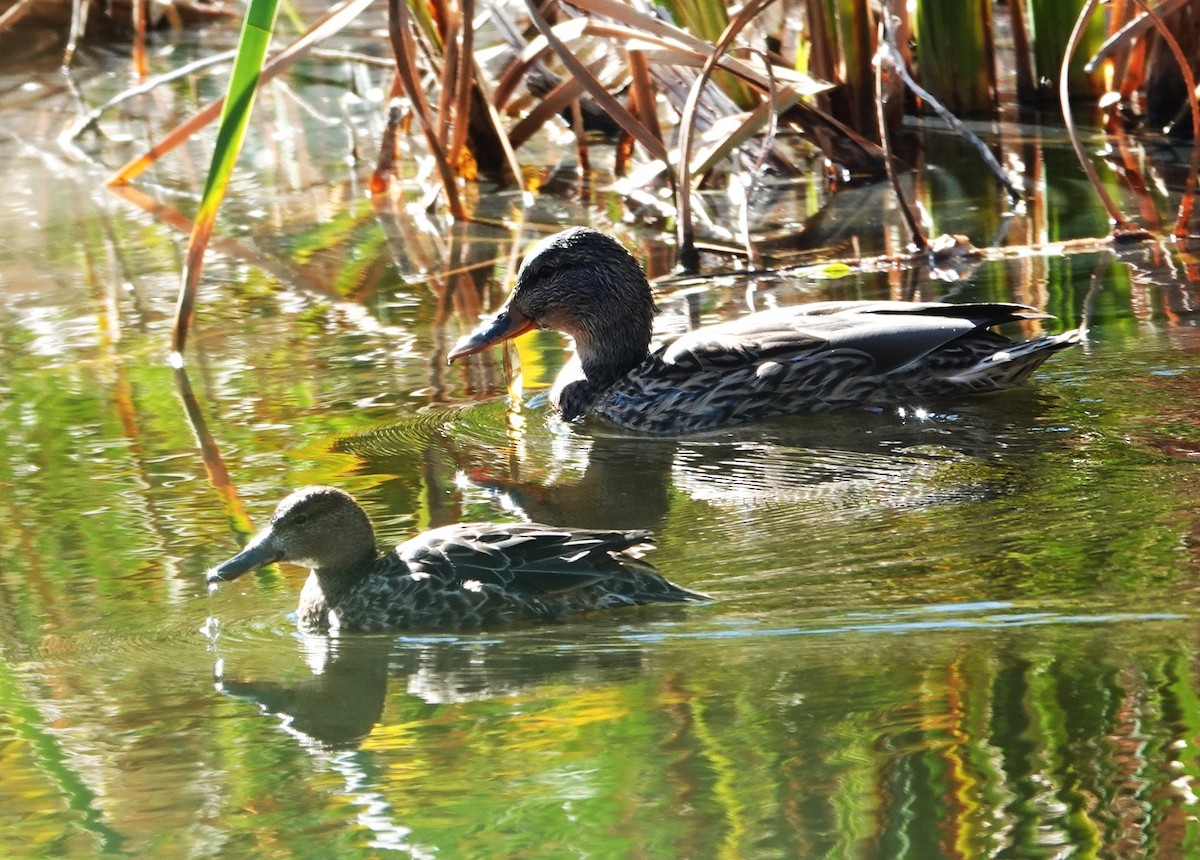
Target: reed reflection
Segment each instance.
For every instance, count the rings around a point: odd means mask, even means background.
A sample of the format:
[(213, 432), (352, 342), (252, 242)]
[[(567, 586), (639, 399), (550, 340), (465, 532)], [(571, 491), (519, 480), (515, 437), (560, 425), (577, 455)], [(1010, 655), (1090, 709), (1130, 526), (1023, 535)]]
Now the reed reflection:
[[(678, 828), (686, 856), (705, 856), (705, 846), (722, 845), (729, 856), (750, 856), (766, 842), (788, 856), (1041, 856), (1048, 838), (1117, 857), (1144, 852), (1186, 857), (1197, 760), (1189, 742), (1198, 728), (1192, 700), (1196, 679), (1186, 660), (1194, 641), (1173, 646), (1131, 617), (1118, 627), (1053, 623), (1031, 626), (992, 610), (968, 619), (991, 625), (987, 641), (960, 625), (910, 632), (818, 631), (746, 642), (734, 652), (722, 638), (631, 642), (619, 626), (584, 624), (550, 630), (516, 630), (497, 638), (319, 637), (231, 656), (219, 685), (222, 692), (273, 713), (318, 766), (358, 775), (330, 792), (372, 795), (430, 844), (462, 845), (456, 816), (468, 809), (495, 820), (571, 800), (581, 829), (604, 834), (614, 804), (626, 826)], [(587, 773), (586, 790), (570, 776)]]

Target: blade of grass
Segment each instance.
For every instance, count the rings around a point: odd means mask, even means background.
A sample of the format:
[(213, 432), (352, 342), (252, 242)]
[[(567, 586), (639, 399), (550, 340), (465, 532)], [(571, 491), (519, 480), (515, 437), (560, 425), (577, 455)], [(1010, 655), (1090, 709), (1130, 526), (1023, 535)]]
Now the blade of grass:
[[(1077, 10), (1081, 11), (1091, 5), (1085, 0), (1043, 0), (1029, 4), (1032, 26), (1033, 41), (1032, 45), (1036, 79), (1040, 80), (1048, 100), (1057, 82), (1056, 76), (1061, 75), (1068, 77), (1068, 90), (1073, 97), (1091, 97), (1102, 95), (1103, 86), (1091, 82), (1083, 71), (1084, 57), (1079, 55), (1078, 46), (1083, 45), (1090, 56), (1104, 40), (1103, 16), (1088, 15), (1083, 28), (1078, 28)], [(1066, 45), (1073, 41), (1076, 47), (1070, 52), (1074, 59), (1068, 63), (1063, 60)]]
[(194, 310), (195, 297), (203, 264), (204, 252), (211, 237), (218, 210), (243, 142), (257, 92), (264, 61), (273, 29), (279, 0), (250, 0), (244, 20), (235, 61), (232, 69), (209, 172), (187, 248), (173, 331), (173, 352), (182, 355)]
[(980, 113), (994, 108), (995, 76), (992, 41), (994, 29), (990, 2), (964, 2), (960, 0), (923, 0), (917, 7), (914, 34), (916, 38), (917, 70), (922, 86), (937, 95), (942, 104), (954, 113)]

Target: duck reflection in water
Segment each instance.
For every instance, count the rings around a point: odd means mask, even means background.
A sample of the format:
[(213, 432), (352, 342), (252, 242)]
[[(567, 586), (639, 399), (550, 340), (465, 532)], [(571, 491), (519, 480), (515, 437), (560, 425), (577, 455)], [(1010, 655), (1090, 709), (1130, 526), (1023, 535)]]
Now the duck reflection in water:
[(484, 406), (483, 419), (450, 412), (436, 421), (408, 419), (339, 438), (330, 447), (335, 454), (354, 456), (363, 475), (404, 475), (415, 458), (422, 464), (420, 478), (394, 482), (397, 504), (403, 507), (419, 494), (434, 523), (461, 520), (465, 507), (486, 518), (488, 509), (546, 524), (670, 531), (682, 496), (713, 508), (746, 510), (771, 507), (771, 525), (789, 517), (792, 506), (807, 519), (840, 517), (857, 508), (866, 515), (890, 507), (934, 507), (1018, 492), (1034, 477), (1025, 470), (963, 468), (993, 460), (998, 446), (1010, 454), (1044, 452), (1047, 445), (1069, 446), (1069, 434), (1030, 433), (1027, 428), (1040, 427), (1056, 399), (1029, 387), (999, 399), (979, 398), (950, 413), (908, 409), (904, 413), (855, 410), (823, 416), (819, 425), (783, 418), (698, 439), (648, 437), (594, 425), (562, 432), (558, 419), (544, 410), (520, 407), (520, 430), (509, 428)]
[[(302, 635), (299, 640), (300, 663), (291, 649), (274, 657), (261, 643), (238, 660), (253, 660), (253, 669), (227, 667), (223, 661), (216, 669), (216, 689), (225, 695), (256, 704), (262, 712), (280, 718), (286, 730), (312, 753), (358, 748), (382, 720), (389, 684), (398, 684), (405, 695), (394, 700), (398, 704), (448, 705), (521, 694), (541, 684), (601, 685), (633, 677), (643, 670), (644, 651), (627, 641), (614, 641), (604, 625), (585, 625), (582, 641), (576, 629), (568, 642), (550, 628), (530, 629), (501, 641), (482, 641), (450, 635), (415, 639), (373, 635)], [(589, 647), (587, 640), (599, 631), (600, 640)]]
[(294, 669), (279, 670), (280, 680), (263, 680), (231, 675), (221, 662), (215, 672), (217, 690), (232, 697), (255, 702), (263, 712), (281, 717), (284, 725), (303, 745), (320, 751), (356, 748), (381, 719), (388, 685), (388, 655), (392, 640), (382, 637), (343, 637), (305, 636), (300, 641), (311, 675), (294, 679)]
[(651, 536), (646, 532), (582, 530), (525, 523), (500, 524), (484, 523), (443, 526), (408, 540), (390, 552), (379, 553), (370, 519), (350, 495), (338, 489), (317, 486), (296, 490), (279, 504), (270, 522), (239, 554), (215, 567), (206, 575), (210, 584), (229, 581), (253, 569), (281, 561), (311, 568), (298, 606), (298, 621), (302, 629), (364, 632), (474, 629), (523, 620), (554, 621), (575, 613), (649, 603), (684, 603), (708, 599), (703, 595), (672, 584), (638, 556)]

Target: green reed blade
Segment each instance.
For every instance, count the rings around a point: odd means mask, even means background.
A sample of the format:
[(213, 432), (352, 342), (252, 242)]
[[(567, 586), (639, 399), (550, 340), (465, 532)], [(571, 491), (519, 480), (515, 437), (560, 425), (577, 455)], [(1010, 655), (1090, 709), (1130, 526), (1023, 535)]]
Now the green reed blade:
[(921, 83), (950, 111), (956, 113), (978, 113), (993, 109), (994, 63), (992, 7), (989, 0), (919, 0), (914, 28), (917, 47), (917, 64)]
[[(729, 23), (729, 13), (724, 0), (664, 0), (664, 5), (670, 12), (675, 23), (706, 42), (715, 43), (722, 35)], [(749, 109), (758, 101), (745, 84), (726, 72), (715, 72), (712, 77), (731, 99), (741, 107)]]
[[(1044, 96), (1052, 97), (1059, 84), (1063, 55), (1075, 24), (1087, 0), (1028, 0), (1028, 10), (1036, 78), (1043, 82)], [(1071, 63), (1068, 76), (1068, 86), (1072, 96), (1095, 97), (1103, 92), (1103, 83), (1099, 76), (1089, 76), (1082, 71), (1087, 60), (1103, 43), (1107, 35), (1104, 15), (1094, 15), (1083, 32), (1081, 44)]]
[(173, 348), (176, 353), (182, 354), (194, 309), (195, 295), (203, 263), (203, 255), (210, 239), (218, 211), (243, 142), (256, 95), (263, 63), (270, 43), (279, 0), (250, 0), (244, 20), (204, 191), (189, 239), (173, 333)]

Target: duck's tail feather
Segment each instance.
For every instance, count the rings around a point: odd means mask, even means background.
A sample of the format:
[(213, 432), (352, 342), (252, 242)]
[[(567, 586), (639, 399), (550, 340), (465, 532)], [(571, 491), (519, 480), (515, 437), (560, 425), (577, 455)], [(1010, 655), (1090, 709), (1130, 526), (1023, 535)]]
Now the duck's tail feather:
[(667, 580), (652, 564), (625, 553), (615, 556), (628, 578), (629, 588), (624, 590), (624, 597), (632, 603), (667, 602), (700, 602), (714, 600), (710, 595), (685, 588)]
[(1077, 344), (1086, 336), (1086, 330), (1081, 327), (1055, 335), (1043, 337), (1013, 345), (995, 352), (963, 370), (946, 378), (951, 382), (978, 390), (1004, 388), (1021, 384), (1045, 361), (1053, 354)]

